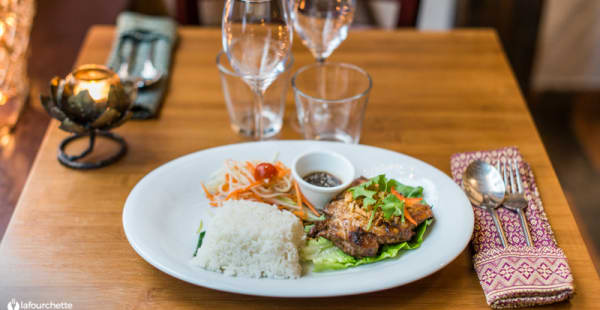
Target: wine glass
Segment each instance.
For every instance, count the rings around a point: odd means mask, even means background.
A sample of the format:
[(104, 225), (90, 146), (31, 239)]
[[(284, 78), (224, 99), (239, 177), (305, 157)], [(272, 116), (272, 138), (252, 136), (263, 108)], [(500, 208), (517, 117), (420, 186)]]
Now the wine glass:
[(276, 79), (277, 75), (285, 70), (285, 64), (291, 50), (292, 40), (292, 29), (289, 22), (288, 10), (288, 0), (227, 0), (224, 9), (222, 25), (222, 40), (223, 46), (231, 65), (251, 88), (254, 94), (254, 137), (257, 141), (263, 138), (263, 123), (262, 110), (264, 93), (271, 83)]
[(292, 22), (295, 29), (304, 44), (311, 52), (318, 62), (323, 63), (326, 59), (346, 38), (348, 33), (348, 29), (353, 20), (355, 9), (355, 0), (289, 0), (292, 2), (291, 15)]

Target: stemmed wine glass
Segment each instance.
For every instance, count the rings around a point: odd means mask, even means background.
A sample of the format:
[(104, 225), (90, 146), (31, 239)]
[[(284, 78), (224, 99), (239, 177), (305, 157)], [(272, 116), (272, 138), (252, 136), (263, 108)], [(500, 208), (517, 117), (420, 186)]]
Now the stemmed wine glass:
[(224, 9), (222, 25), (222, 39), (223, 47), (232, 66), (249, 86), (255, 94), (254, 115), (254, 138), (262, 141), (263, 131), (263, 121), (262, 114), (264, 94), (269, 85), (276, 79), (277, 75), (285, 70), (285, 64), (291, 50), (292, 42), (292, 29), (289, 22), (288, 10), (288, 0), (227, 0)]
[(323, 63), (326, 59), (347, 37), (348, 29), (353, 20), (355, 9), (355, 0), (290, 0), (292, 3), (291, 16), (296, 33), (297, 32), (303, 43), (311, 52), (318, 62)]

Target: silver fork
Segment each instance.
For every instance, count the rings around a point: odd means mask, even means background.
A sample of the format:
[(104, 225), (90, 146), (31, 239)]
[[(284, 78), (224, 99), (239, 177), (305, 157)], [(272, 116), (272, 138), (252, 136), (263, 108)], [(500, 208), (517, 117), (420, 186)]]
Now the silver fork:
[(502, 161), (503, 168), (501, 171), (501, 160), (498, 158), (497, 167), (498, 171), (503, 175), (505, 186), (506, 184), (506, 190), (505, 199), (502, 206), (514, 211), (519, 215), (521, 226), (524, 232), (526, 242), (528, 246), (533, 246), (533, 243), (524, 210), (528, 205), (527, 201), (524, 194), (523, 187), (517, 161), (515, 160), (509, 159)]

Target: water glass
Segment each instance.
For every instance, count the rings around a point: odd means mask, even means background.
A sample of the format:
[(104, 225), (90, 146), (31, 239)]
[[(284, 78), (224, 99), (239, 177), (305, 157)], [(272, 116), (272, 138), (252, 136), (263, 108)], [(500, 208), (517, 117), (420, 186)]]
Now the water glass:
[(305, 138), (318, 140), (337, 141), (348, 143), (359, 143), (362, 124), (370, 90), (372, 86), (372, 80), (367, 72), (356, 66), (344, 63), (316, 63), (300, 68), (292, 79), (292, 84), (299, 121)]
[[(231, 66), (228, 58), (224, 52), (220, 52), (217, 56), (216, 61), (220, 73), (221, 83), (226, 104), (230, 119), (231, 127), (236, 133), (249, 137), (254, 137), (255, 126), (254, 109), (256, 102), (254, 99), (254, 94), (250, 87), (242, 78)], [(290, 55), (285, 64), (285, 68), (283, 72), (279, 74), (265, 92), (261, 115), (263, 134), (263, 138), (267, 138), (272, 137), (279, 133), (282, 127), (285, 104), (290, 78), (290, 69), (293, 64), (293, 56)]]
[(223, 11), (222, 28), (222, 40), (223, 48), (231, 65), (235, 71), (241, 74), (244, 80), (251, 88), (254, 93), (255, 104), (253, 104), (255, 120), (254, 140), (260, 140), (264, 138), (262, 115), (266, 91), (279, 74), (286, 70), (286, 64), (291, 53), (292, 39), (292, 27), (289, 21), (289, 15), (288, 0), (227, 0)]

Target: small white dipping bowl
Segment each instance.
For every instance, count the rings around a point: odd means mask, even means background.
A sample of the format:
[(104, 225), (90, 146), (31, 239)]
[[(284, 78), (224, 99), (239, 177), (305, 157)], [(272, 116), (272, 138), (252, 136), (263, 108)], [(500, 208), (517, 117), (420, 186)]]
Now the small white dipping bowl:
[[(292, 167), (292, 173), (295, 180), (297, 181), (301, 191), (308, 201), (312, 203), (314, 207), (320, 210), (324, 208), (327, 203), (335, 196), (343, 190), (347, 188), (355, 178), (355, 169), (351, 162), (346, 158), (338, 153), (327, 151), (313, 151), (298, 156), (294, 161)], [(326, 172), (341, 180), (341, 184), (334, 187), (320, 187), (307, 182), (302, 178), (311, 173), (321, 171)]]

